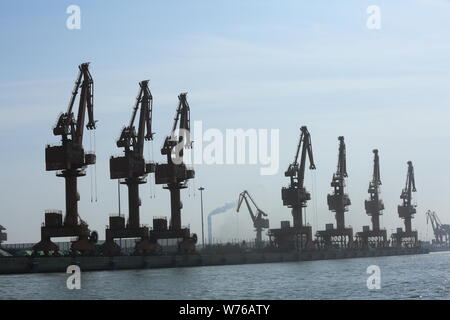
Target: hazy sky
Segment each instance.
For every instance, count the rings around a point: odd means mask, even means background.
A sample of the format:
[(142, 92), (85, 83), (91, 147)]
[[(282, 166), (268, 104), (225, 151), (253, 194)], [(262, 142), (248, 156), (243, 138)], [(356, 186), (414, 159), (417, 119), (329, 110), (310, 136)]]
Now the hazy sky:
[[(260, 176), (258, 165), (232, 166), (195, 166), (196, 178), (183, 193), (183, 222), (200, 235), (200, 196), (194, 189), (204, 185), (206, 213), (231, 201), (236, 201), (239, 193), (246, 188), (269, 217), (271, 227), (279, 227), (281, 220), (291, 219), (290, 210), (282, 206), (280, 189), (289, 182), (283, 173), (293, 158), (300, 126), (307, 125), (311, 134), (317, 169), (314, 174), (307, 172), (306, 186), (314, 195), (308, 206), (307, 219), (315, 231), (336, 220), (326, 206), (326, 195), (331, 191), (330, 181), (337, 162), (338, 136), (344, 135), (347, 142), (348, 190), (352, 203), (345, 222), (358, 231), (371, 220), (363, 210), (372, 169), (372, 148), (380, 149), (383, 200), (386, 207), (381, 223), (389, 232), (403, 225), (397, 214), (400, 193), (404, 185), (408, 159), (414, 162), (418, 192), (414, 195), (419, 209), (413, 222), (423, 240), (427, 234), (425, 211), (435, 210), (443, 222), (450, 223), (450, 155), (448, 151), (450, 104), (450, 2), (442, 0), (366, 1), (165, 1), (0, 1), (0, 131), (2, 180), (0, 184), (0, 223), (8, 229), (10, 242), (38, 242), (45, 209), (64, 209), (64, 180), (45, 170), (44, 150), (46, 143), (58, 143), (58, 138), (52, 135), (52, 128), (60, 112), (66, 110), (79, 63), (90, 60), (95, 86), (95, 117), (99, 120), (96, 135), (98, 202), (90, 202), (90, 175), (79, 180), (79, 213), (103, 237), (109, 214), (117, 213), (116, 181), (109, 179), (109, 156), (122, 152), (114, 145), (121, 129), (128, 121), (140, 80), (149, 79), (154, 101), (154, 121), (155, 141), (148, 144), (146, 154), (153, 147), (153, 161), (163, 161), (159, 151), (164, 136), (169, 133), (177, 102), (177, 94), (187, 90), (192, 120), (202, 120), (204, 128), (280, 129), (280, 170), (276, 176)], [(249, 213), (230, 211), (214, 217), (214, 238), (254, 238)], [(158, 185), (155, 199), (150, 198), (150, 188), (148, 184), (141, 187), (141, 222), (150, 224), (153, 216), (169, 215), (169, 193)], [(81, 30), (68, 30), (66, 9), (71, 3), (81, 7)], [(381, 8), (381, 30), (370, 30), (366, 27), (367, 7), (374, 4)], [(126, 212), (126, 189), (122, 188), (122, 201)], [(89, 134), (85, 135), (85, 147), (89, 150)], [(429, 226), (428, 238), (433, 234)]]

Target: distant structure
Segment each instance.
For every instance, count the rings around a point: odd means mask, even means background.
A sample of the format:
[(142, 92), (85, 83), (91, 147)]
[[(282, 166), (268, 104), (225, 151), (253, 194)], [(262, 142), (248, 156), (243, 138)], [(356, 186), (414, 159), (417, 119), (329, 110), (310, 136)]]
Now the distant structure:
[[(269, 220), (265, 218), (267, 214), (259, 208), (251, 196), (245, 189), (239, 196), (237, 211), (238, 212), (244, 200), (252, 220), (254, 228), (255, 228), (256, 234), (255, 244), (257, 248), (261, 248), (263, 246), (262, 239), (262, 233), (263, 229), (269, 228)], [(256, 209), (256, 215), (253, 211), (251, 207), (250, 201)]]
[(402, 228), (397, 228), (397, 232), (391, 235), (393, 243), (398, 247), (403, 246), (415, 246), (418, 241), (418, 235), (417, 231), (412, 231), (412, 219), (416, 211), (416, 205), (412, 203), (412, 193), (416, 191), (415, 179), (414, 174), (414, 168), (412, 162), (408, 161), (407, 163), (408, 167), (405, 187), (402, 191), (400, 198), (402, 200), (402, 204), (398, 206), (398, 213), (400, 218), (404, 220), (405, 227), (405, 231), (402, 230)]
[(281, 194), (283, 205), (291, 209), (293, 220), (292, 228), (289, 221), (282, 221), (280, 229), (270, 229), (269, 232), (270, 241), (277, 247), (287, 249), (301, 249), (312, 245), (312, 227), (304, 224), (304, 211), (307, 206), (307, 201), (311, 200), (311, 196), (304, 186), (304, 180), (306, 165), (306, 158), (309, 157), (309, 169), (312, 170), (316, 169), (314, 162), (311, 138), (310, 134), (306, 126), (300, 127), (300, 136), (295, 155), (294, 160), (285, 172), (285, 176), (289, 177), (290, 181), (289, 185), (281, 189)]
[[(45, 222), (41, 228), (41, 241), (33, 247), (34, 252), (43, 252), (47, 255), (51, 252), (58, 255), (59, 247), (51, 241), (51, 237), (74, 237), (78, 238), (72, 243), (71, 251), (85, 253), (96, 251), (95, 243), (98, 239), (98, 235), (95, 231), (91, 233), (86, 222), (79, 218), (77, 203), (80, 199), (77, 189), (77, 178), (86, 175), (85, 168), (96, 163), (96, 157), (94, 153), (85, 153), (83, 146), (83, 139), (86, 110), (88, 118), (87, 130), (94, 130), (97, 124), (94, 119), (93, 90), (93, 80), (89, 71), (89, 63), (84, 63), (79, 66), (79, 72), (66, 113), (61, 114), (56, 125), (53, 130), (53, 134), (61, 137), (61, 145), (55, 146), (47, 145), (45, 151), (46, 171), (58, 171), (56, 176), (65, 178), (65, 189), (66, 211), (64, 219), (61, 211), (45, 211)], [(81, 87), (77, 118), (74, 117), (73, 108), (76, 97)]]
[(1, 224), (0, 227), (0, 246), (1, 248), (1, 243), (5, 241), (7, 241), (7, 233), (6, 233), (2, 231), (6, 231), (6, 227), (5, 229)]
[(432, 227), (435, 238), (434, 240), (433, 238), (433, 243), (439, 245), (443, 245), (448, 246), (450, 243), (449, 244), (450, 236), (450, 225), (448, 224), (442, 224), (438, 216), (435, 212), (428, 210), (426, 213), (427, 226), (430, 221), (432, 226)]
[(328, 194), (327, 199), (329, 210), (335, 213), (336, 223), (336, 229), (333, 228), (333, 224), (326, 224), (326, 230), (318, 231), (316, 235), (318, 239), (319, 246), (328, 248), (333, 246), (346, 247), (352, 246), (353, 238), (353, 232), (352, 228), (345, 228), (345, 214), (348, 210), (348, 206), (352, 204), (349, 197), (345, 192), (345, 180), (348, 176), (346, 162), (346, 147), (343, 136), (338, 137), (339, 145), (337, 171), (333, 175), (331, 185), (333, 192), (332, 194)]
[(380, 217), (384, 208), (384, 204), (380, 197), (380, 192), (381, 180), (378, 149), (373, 150), (374, 155), (373, 168), (373, 175), (372, 179), (369, 183), (368, 193), (370, 194), (369, 200), (365, 200), (365, 208), (367, 215), (371, 216), (372, 226), (372, 231), (369, 226), (363, 226), (363, 231), (356, 234), (357, 240), (360, 246), (365, 247), (371, 246), (372, 247), (387, 246), (387, 233), (385, 229), (380, 229)]

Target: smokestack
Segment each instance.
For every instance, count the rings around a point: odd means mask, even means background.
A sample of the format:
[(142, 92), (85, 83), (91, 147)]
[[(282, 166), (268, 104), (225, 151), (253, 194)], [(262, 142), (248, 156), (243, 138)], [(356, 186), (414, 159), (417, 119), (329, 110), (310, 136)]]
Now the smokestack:
[(212, 221), (211, 217), (218, 214), (223, 213), (232, 208), (236, 206), (236, 203), (234, 202), (228, 202), (222, 206), (215, 209), (209, 213), (207, 218), (208, 228), (208, 244), (212, 244)]

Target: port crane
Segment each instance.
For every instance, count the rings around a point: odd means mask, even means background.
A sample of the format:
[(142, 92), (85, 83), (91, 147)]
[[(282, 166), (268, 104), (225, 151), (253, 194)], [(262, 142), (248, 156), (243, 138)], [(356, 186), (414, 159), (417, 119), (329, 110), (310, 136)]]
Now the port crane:
[(416, 212), (416, 205), (412, 203), (412, 193), (417, 191), (416, 189), (413, 163), (410, 161), (407, 162), (408, 167), (405, 187), (402, 190), (400, 197), (402, 204), (398, 206), (398, 213), (400, 218), (404, 220), (405, 228), (405, 232), (400, 228), (397, 229), (397, 233), (393, 233), (392, 237), (396, 244), (400, 246), (404, 244), (408, 246), (416, 244), (418, 240), (417, 235), (417, 231), (413, 231), (411, 223), (413, 217)]
[(417, 191), (416, 190), (414, 173), (414, 169), (411, 161), (408, 161), (408, 169), (405, 187), (402, 191), (400, 198), (403, 203), (398, 206), (398, 211), (400, 218), (404, 219), (405, 227), (405, 232), (412, 232), (411, 221), (413, 216), (416, 212), (416, 206), (412, 204), (412, 193)]
[(328, 205), (330, 211), (335, 212), (336, 222), (336, 226), (339, 231), (345, 229), (345, 214), (348, 210), (348, 206), (352, 204), (348, 196), (345, 192), (345, 180), (348, 176), (347, 172), (346, 159), (346, 147), (343, 136), (338, 137), (339, 143), (339, 151), (338, 158), (337, 171), (333, 175), (331, 185), (333, 188), (333, 194), (329, 194), (327, 197), (327, 201)]
[[(253, 222), (254, 227), (256, 230), (256, 235), (255, 244), (257, 248), (261, 248), (263, 246), (262, 239), (262, 232), (264, 228), (269, 228), (269, 220), (265, 218), (267, 214), (259, 208), (247, 190), (244, 190), (239, 196), (237, 211), (238, 212), (244, 200), (250, 215)], [(251, 207), (250, 202), (252, 203), (256, 210), (256, 214), (255, 215)]]
[(380, 197), (380, 187), (382, 183), (380, 175), (379, 158), (378, 150), (376, 148), (373, 152), (374, 156), (373, 177), (369, 184), (368, 192), (370, 196), (370, 200), (365, 200), (365, 208), (367, 215), (371, 216), (372, 224), (372, 230), (376, 231), (380, 231), (380, 214), (381, 216), (384, 209), (384, 204)]
[(182, 239), (179, 243), (179, 250), (183, 252), (194, 251), (197, 238), (196, 234), (190, 235), (190, 228), (183, 228), (181, 224), (181, 215), (182, 203), (180, 197), (180, 190), (186, 188), (188, 180), (194, 178), (196, 172), (192, 169), (187, 167), (183, 161), (184, 149), (188, 149), (192, 147), (192, 142), (190, 138), (190, 108), (187, 99), (187, 93), (181, 93), (178, 97), (179, 101), (171, 132), (165, 139), (163, 146), (161, 149), (161, 154), (166, 156), (167, 163), (156, 165), (155, 178), (155, 183), (166, 185), (162, 188), (169, 190), (171, 202), (171, 215), (169, 228), (167, 230), (164, 224), (158, 223), (158, 228), (154, 227), (151, 233), (152, 237), (156, 239)]
[(365, 208), (367, 215), (371, 217), (372, 225), (372, 230), (370, 230), (369, 226), (363, 226), (363, 231), (356, 234), (356, 236), (364, 248), (370, 244), (377, 246), (386, 245), (387, 238), (387, 234), (386, 230), (380, 228), (380, 217), (385, 207), (383, 202), (380, 198), (380, 186), (382, 185), (380, 171), (379, 151), (375, 148), (373, 151), (374, 156), (373, 163), (373, 172), (372, 179), (369, 183), (368, 191), (369, 195), (369, 199), (365, 201)]
[(440, 244), (448, 244), (450, 233), (450, 225), (448, 224), (442, 224), (438, 216), (435, 212), (429, 210), (426, 213), (427, 226), (430, 221), (432, 226), (432, 227), (435, 238), (435, 243)]
[(336, 225), (336, 229), (334, 229), (332, 224), (326, 224), (326, 230), (318, 232), (319, 242), (324, 245), (322, 246), (329, 247), (334, 244), (343, 247), (351, 245), (353, 241), (353, 232), (352, 228), (345, 228), (345, 214), (348, 210), (348, 206), (352, 204), (349, 197), (345, 192), (345, 180), (348, 176), (346, 158), (346, 147), (343, 135), (338, 137), (339, 144), (337, 169), (332, 178), (331, 185), (333, 189), (333, 193), (327, 195), (327, 202), (329, 210), (335, 213)]
[(269, 229), (269, 237), (274, 239), (275, 244), (280, 247), (290, 248), (294, 247), (300, 249), (312, 244), (312, 231), (311, 227), (304, 224), (303, 217), (304, 211), (307, 206), (307, 201), (311, 200), (311, 195), (306, 189), (304, 185), (307, 156), (309, 160), (309, 170), (316, 170), (312, 148), (311, 136), (306, 126), (300, 127), (300, 137), (297, 146), (293, 162), (289, 165), (284, 175), (289, 178), (290, 182), (288, 186), (282, 188), (281, 193), (283, 205), (291, 208), (291, 212), (293, 217), (293, 226), (289, 226), (289, 221), (283, 222), (281, 229)]
[[(64, 219), (61, 211), (48, 210), (45, 214), (45, 222), (41, 228), (41, 241), (32, 247), (35, 253), (40, 251), (47, 255), (51, 252), (58, 255), (59, 247), (51, 241), (51, 237), (76, 237), (71, 246), (72, 252), (91, 253), (95, 251), (95, 244), (98, 239), (98, 235), (95, 231), (91, 233), (86, 223), (79, 218), (77, 203), (80, 199), (77, 189), (77, 178), (86, 175), (85, 168), (96, 163), (95, 153), (85, 152), (83, 148), (83, 141), (86, 112), (88, 119), (86, 126), (87, 130), (94, 130), (96, 126), (94, 115), (93, 93), (94, 83), (89, 70), (89, 63), (84, 63), (78, 66), (79, 71), (69, 103), (67, 111), (59, 116), (57, 123), (53, 130), (53, 134), (61, 137), (61, 145), (53, 146), (47, 145), (45, 151), (46, 171), (58, 171), (56, 175), (65, 179), (65, 189), (66, 211)], [(76, 119), (73, 110), (76, 98), (80, 89), (78, 111)]]
[[(289, 208), (292, 208), (293, 224), (294, 227), (303, 227), (303, 210), (307, 205), (307, 201), (311, 200), (311, 196), (304, 186), (304, 180), (306, 164), (306, 158), (308, 155), (309, 161), (309, 169), (314, 170), (316, 169), (314, 161), (310, 134), (306, 126), (302, 126), (300, 129), (301, 132), (294, 159), (294, 161), (290, 164), (285, 172), (285, 176), (290, 178), (290, 183), (288, 187), (282, 187), (282, 196), (283, 204)], [(298, 161), (300, 155), (300, 164)]]
[[(119, 138), (116, 143), (117, 147), (123, 148), (124, 156), (110, 157), (110, 175), (111, 179), (121, 179), (119, 183), (127, 185), (128, 191), (128, 221), (125, 225), (125, 217), (120, 215), (110, 217), (110, 224), (106, 231), (106, 240), (102, 248), (103, 253), (109, 255), (120, 254), (120, 246), (113, 240), (119, 238), (140, 238), (135, 247), (136, 252), (140, 252), (147, 253), (156, 251), (159, 247), (155, 241), (150, 241), (149, 236), (149, 228), (140, 224), (140, 211), (141, 201), (139, 197), (139, 185), (146, 183), (146, 178), (148, 174), (155, 171), (155, 164), (151, 162), (146, 164), (144, 157), (144, 142), (153, 140), (152, 123), (153, 98), (149, 88), (149, 80), (144, 80), (139, 83), (139, 90), (128, 126), (124, 127)], [(136, 131), (135, 121), (139, 112), (139, 117)]]

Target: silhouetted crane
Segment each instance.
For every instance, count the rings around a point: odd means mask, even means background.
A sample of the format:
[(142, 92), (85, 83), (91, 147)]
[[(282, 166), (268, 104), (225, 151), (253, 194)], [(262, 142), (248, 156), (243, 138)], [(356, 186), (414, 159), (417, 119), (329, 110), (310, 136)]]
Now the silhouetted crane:
[[(312, 170), (316, 169), (314, 162), (311, 141), (311, 137), (306, 126), (300, 127), (301, 133), (293, 162), (289, 166), (285, 173), (285, 176), (290, 178), (290, 183), (288, 187), (282, 187), (282, 196), (283, 204), (289, 208), (292, 208), (293, 224), (294, 227), (303, 227), (303, 210), (307, 205), (307, 201), (311, 200), (311, 196), (304, 186), (304, 179), (306, 164), (306, 155), (309, 159), (309, 169)], [(300, 154), (300, 163), (297, 162)]]
[(406, 182), (405, 187), (402, 191), (400, 197), (403, 203), (398, 206), (398, 213), (400, 218), (404, 219), (405, 227), (405, 232), (409, 233), (412, 232), (411, 221), (413, 216), (416, 212), (416, 206), (412, 202), (412, 193), (417, 191), (416, 190), (414, 172), (414, 168), (412, 162), (408, 160), (408, 168)]
[(430, 221), (432, 226), (435, 238), (435, 242), (438, 244), (448, 244), (449, 239), (450, 235), (450, 225), (446, 224), (442, 224), (439, 218), (436, 213), (429, 210), (426, 213), (426, 215), (427, 225)]
[(400, 197), (402, 200), (402, 204), (398, 206), (398, 213), (400, 218), (404, 220), (405, 227), (405, 231), (402, 230), (402, 228), (397, 228), (397, 232), (391, 235), (393, 241), (398, 247), (405, 246), (407, 247), (416, 246), (418, 242), (418, 235), (417, 231), (412, 231), (411, 221), (413, 216), (416, 212), (416, 205), (412, 203), (412, 193), (417, 191), (416, 190), (413, 163), (410, 161), (407, 162), (408, 167), (405, 187), (402, 190)]
[(372, 224), (372, 231), (380, 231), (380, 215), (382, 215), (382, 210), (384, 210), (384, 206), (383, 201), (379, 198), (381, 181), (380, 174), (379, 160), (378, 149), (373, 150), (374, 156), (373, 177), (369, 184), (368, 192), (370, 195), (370, 199), (365, 201), (365, 208), (367, 215), (371, 216)]
[(363, 226), (363, 232), (356, 232), (356, 241), (359, 246), (365, 248), (370, 246), (374, 247), (387, 246), (387, 234), (386, 230), (380, 228), (380, 217), (384, 208), (383, 202), (380, 198), (380, 191), (381, 181), (378, 149), (374, 149), (373, 152), (374, 156), (373, 165), (373, 174), (372, 179), (369, 183), (368, 192), (370, 196), (369, 200), (365, 200), (365, 208), (367, 215), (371, 216), (372, 226), (372, 231), (369, 226)]
[[(243, 201), (245, 201), (247, 207), (250, 215), (253, 222), (254, 227), (256, 230), (256, 235), (255, 244), (257, 248), (262, 248), (262, 230), (269, 227), (269, 220), (264, 218), (267, 214), (260, 209), (259, 208), (251, 196), (245, 189), (239, 196), (237, 211), (238, 213)], [(248, 199), (249, 199), (256, 209), (256, 214), (254, 214)]]
[[(142, 240), (136, 244), (136, 251), (151, 252), (158, 249), (156, 242), (149, 240), (149, 231), (148, 227), (140, 225), (140, 212), (141, 201), (139, 197), (139, 185), (146, 183), (146, 176), (155, 171), (155, 167), (154, 163), (146, 163), (144, 157), (144, 142), (153, 140), (152, 121), (153, 98), (148, 85), (149, 80), (139, 82), (140, 89), (135, 103), (130, 121), (128, 126), (124, 127), (119, 138), (116, 143), (118, 147), (124, 149), (124, 156), (110, 158), (110, 171), (111, 179), (124, 179), (121, 183), (127, 185), (128, 189), (128, 195), (129, 217), (126, 226), (124, 217), (119, 215), (110, 217), (110, 225), (106, 232), (106, 241), (102, 248), (105, 253), (112, 254), (116, 254), (120, 252), (120, 248), (114, 241), (115, 238), (139, 238)], [(140, 108), (137, 132), (134, 124), (139, 108)]]
[[(187, 187), (187, 181), (195, 177), (195, 171), (186, 167), (183, 161), (184, 149), (192, 147), (192, 142), (190, 138), (190, 108), (186, 98), (187, 93), (182, 93), (178, 96), (179, 102), (171, 132), (171, 134), (165, 138), (164, 144), (161, 150), (161, 154), (166, 156), (167, 164), (157, 164), (155, 174), (155, 184), (165, 184), (164, 188), (170, 190), (171, 204), (171, 215), (169, 232), (160, 232), (152, 231), (151, 233), (156, 239), (169, 238), (183, 238), (179, 245), (180, 251), (194, 251), (198, 236), (194, 233), (191, 237), (189, 228), (182, 228), (181, 223), (181, 215), (182, 203), (180, 197), (180, 190)], [(178, 127), (178, 139), (176, 136), (177, 125)]]
[(310, 133), (305, 125), (300, 128), (300, 136), (293, 162), (289, 164), (288, 168), (285, 172), (285, 176), (290, 178), (290, 182), (288, 186), (282, 188), (281, 193), (283, 205), (291, 208), (291, 212), (293, 217), (293, 226), (291, 227), (289, 221), (282, 221), (280, 229), (270, 229), (268, 233), (271, 243), (279, 248), (288, 249), (295, 249), (299, 250), (312, 245), (312, 227), (304, 224), (303, 217), (304, 211), (311, 196), (304, 186), (306, 164), (307, 156), (309, 159), (309, 169), (313, 170), (316, 169), (314, 162), (311, 139)]
[[(86, 110), (88, 114), (87, 130), (95, 130), (96, 124), (93, 114), (93, 80), (89, 71), (89, 63), (84, 63), (79, 66), (79, 73), (72, 93), (67, 112), (60, 115), (56, 125), (53, 130), (54, 135), (61, 136), (61, 146), (47, 146), (45, 154), (46, 160), (46, 171), (61, 170), (56, 176), (65, 178), (66, 214), (63, 221), (61, 211), (47, 211), (45, 215), (45, 223), (41, 228), (41, 241), (32, 248), (35, 252), (42, 251), (47, 255), (51, 250), (56, 254), (59, 250), (58, 246), (51, 241), (51, 237), (78, 237), (72, 244), (71, 248), (73, 252), (79, 251), (83, 253), (95, 251), (95, 244), (99, 235), (94, 231), (91, 235), (87, 224), (79, 218), (78, 207), (79, 195), (77, 191), (77, 178), (86, 175), (85, 168), (89, 165), (95, 164), (96, 158), (94, 153), (85, 153), (83, 146), (83, 136)], [(73, 108), (79, 88), (81, 87), (77, 117), (74, 116)]]
[(328, 194), (327, 201), (330, 211), (335, 212), (336, 221), (338, 230), (342, 230), (345, 229), (345, 218), (344, 213), (348, 211), (348, 206), (352, 204), (348, 196), (345, 192), (345, 178), (348, 177), (346, 165), (346, 148), (343, 135), (338, 138), (339, 142), (339, 149), (337, 171), (333, 175), (331, 186), (334, 189), (333, 194)]

